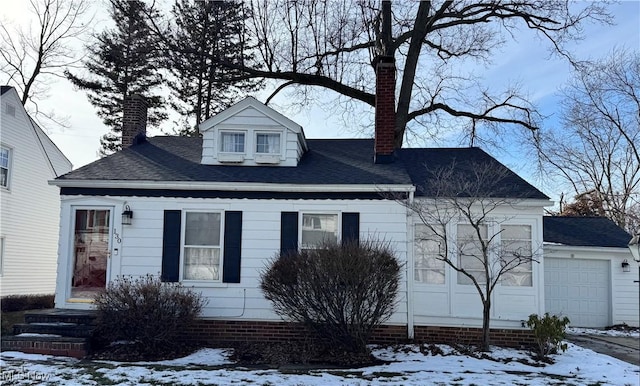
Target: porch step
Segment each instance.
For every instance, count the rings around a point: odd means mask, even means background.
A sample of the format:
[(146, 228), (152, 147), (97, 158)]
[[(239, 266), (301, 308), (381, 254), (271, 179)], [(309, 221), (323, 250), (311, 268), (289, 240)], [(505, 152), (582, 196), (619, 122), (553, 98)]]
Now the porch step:
[(29, 333), (30, 334), (50, 334), (68, 337), (78, 337), (87, 338), (92, 336), (95, 329), (93, 325), (59, 322), (53, 323), (31, 323), (17, 324), (13, 326), (13, 331), (14, 335)]
[(79, 325), (95, 325), (96, 312), (92, 310), (79, 310), (57, 309), (45, 309), (43, 310), (39, 310), (27, 311), (25, 314), (25, 323), (71, 323)]
[(2, 338), (1, 346), (3, 351), (17, 351), (27, 353), (63, 356), (68, 356), (78, 358), (84, 358), (89, 352), (89, 343), (87, 338), (64, 337), (56, 336), (8, 336)]
[(14, 325), (13, 330), (15, 336), (2, 336), (1, 348), (4, 351), (22, 351), (20, 352), (74, 357), (81, 358), (89, 354), (90, 350), (90, 342), (95, 329), (96, 311), (83, 310), (51, 309), (28, 311), (24, 315), (25, 323)]

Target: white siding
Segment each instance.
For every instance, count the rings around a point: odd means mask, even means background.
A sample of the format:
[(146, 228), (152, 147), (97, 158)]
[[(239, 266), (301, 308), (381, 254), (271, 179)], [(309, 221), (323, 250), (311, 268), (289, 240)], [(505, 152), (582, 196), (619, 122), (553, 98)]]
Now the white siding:
[[(121, 238), (121, 243), (112, 242), (113, 251), (109, 276), (112, 280), (119, 275), (130, 275), (159, 274), (161, 270), (164, 210), (228, 210), (243, 211), (241, 277), (241, 283), (211, 283), (207, 285), (195, 284), (194, 288), (202, 292), (209, 301), (203, 316), (215, 318), (259, 320), (280, 320), (264, 297), (259, 289), (260, 272), (264, 269), (266, 262), (276, 254), (280, 247), (280, 233), (281, 211), (344, 212), (360, 212), (360, 238), (373, 237), (389, 241), (402, 262), (406, 262), (406, 209), (395, 202), (376, 200), (277, 200), (148, 198), (128, 197), (88, 198), (64, 196), (62, 205), (63, 217), (61, 236), (59, 289), (56, 303), (56, 307), (87, 307), (66, 302), (65, 294), (68, 289), (68, 273), (70, 269), (70, 253), (71, 213), (73, 205), (105, 205), (114, 207), (114, 230)], [(397, 311), (389, 322), (406, 324), (407, 317), (406, 304), (406, 279), (403, 275)], [(132, 226), (121, 226), (119, 217), (125, 200), (134, 213)]]
[[(54, 293), (55, 286), (59, 215), (59, 188), (48, 185), (47, 181), (56, 177), (53, 167), (60, 173), (65, 173), (71, 170), (71, 165), (53, 144), (46, 141), (44, 133), (39, 138), (35, 131), (14, 90), (9, 90), (1, 96), (0, 142), (11, 149), (11, 164), (9, 189), (0, 188), (0, 234), (4, 239), (3, 269), (0, 288), (1, 296), (24, 294)], [(7, 114), (6, 103), (12, 104), (15, 108), (15, 117)], [(45, 151), (50, 151), (51, 163), (46, 155)]]
[[(470, 285), (458, 285), (456, 271), (449, 266), (445, 266), (445, 284), (427, 284), (420, 282), (413, 282), (414, 292), (413, 309), (416, 325), (482, 327), (482, 305), (480, 297), (474, 286)], [(542, 314), (544, 306), (543, 285), (543, 264), (533, 263), (533, 286), (529, 287), (502, 286), (498, 284), (493, 293), (491, 312), (491, 328), (521, 328), (521, 320), (526, 320), (531, 313)], [(497, 208), (492, 214), (492, 219), (498, 223), (531, 225), (533, 246), (533, 252), (542, 254), (542, 206), (524, 206), (514, 207), (505, 205), (505, 208)], [(449, 226), (449, 235), (454, 237), (452, 242), (455, 243), (455, 234), (456, 224), (452, 222)], [(413, 245), (410, 250), (410, 265), (413, 267)], [(415, 215), (412, 219), (414, 225), (422, 222)], [(410, 275), (414, 275), (412, 267), (409, 271)]]
[[(609, 270), (611, 287), (609, 292), (610, 296), (610, 307), (611, 317), (610, 324), (615, 325), (625, 323), (631, 326), (639, 326), (640, 308), (639, 302), (640, 292), (639, 283), (633, 281), (639, 280), (638, 265), (633, 259), (628, 249), (624, 248), (575, 247), (560, 245), (544, 245), (544, 256), (547, 257), (566, 259), (577, 259), (606, 260), (609, 266)], [(623, 272), (622, 263), (626, 259), (631, 267), (630, 272)]]

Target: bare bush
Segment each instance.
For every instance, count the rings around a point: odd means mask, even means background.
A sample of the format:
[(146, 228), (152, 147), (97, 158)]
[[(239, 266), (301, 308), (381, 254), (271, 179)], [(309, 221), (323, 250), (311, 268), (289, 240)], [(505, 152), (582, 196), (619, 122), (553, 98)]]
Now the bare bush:
[(401, 266), (388, 244), (373, 241), (347, 242), (343, 244), (326, 244), (317, 249), (305, 250), (281, 255), (274, 259), (263, 273), (260, 286), (266, 298), (272, 302), (277, 313), (291, 320), (305, 324), (321, 338), (333, 346), (352, 352), (367, 352), (366, 345), (374, 329), (390, 318), (393, 312), (399, 284)]
[(151, 275), (137, 278), (121, 277), (112, 282), (103, 293), (98, 294), (95, 300), (97, 311), (97, 331), (100, 337), (110, 342), (121, 340), (138, 343), (141, 348), (148, 354), (153, 354), (170, 351), (181, 344), (180, 333), (191, 324), (200, 313), (206, 303), (201, 294), (184, 287), (179, 283), (162, 283), (159, 278)]

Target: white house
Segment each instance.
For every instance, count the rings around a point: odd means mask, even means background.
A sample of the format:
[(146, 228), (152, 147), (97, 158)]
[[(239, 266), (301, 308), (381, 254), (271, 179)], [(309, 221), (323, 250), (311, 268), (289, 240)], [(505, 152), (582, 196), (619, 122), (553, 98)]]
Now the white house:
[(598, 217), (544, 217), (544, 265), (545, 287), (545, 311), (568, 316), (572, 326), (600, 328), (613, 325), (624, 324), (632, 326), (639, 326), (640, 310), (639, 269), (627, 246), (632, 236), (606, 218)]
[[(250, 97), (200, 124), (201, 138), (144, 136), (146, 113), (142, 99), (132, 98), (126, 102), (123, 134), (125, 149), (51, 181), (61, 189), (61, 225), (56, 308), (90, 309), (93, 294), (119, 275), (159, 274), (166, 281), (179, 281), (202, 292), (209, 299), (198, 328), (199, 334), (232, 339), (254, 338), (281, 334), (286, 336), (286, 328), (259, 289), (260, 273), (267, 261), (282, 250), (312, 247), (321, 239), (341, 240), (374, 237), (389, 241), (405, 267), (397, 309), (385, 329), (388, 339), (422, 338), (463, 341), (477, 337), (482, 323), (481, 304), (474, 288), (456, 275), (455, 270), (439, 265), (414, 235), (421, 223), (408, 208), (389, 198), (391, 194), (411, 200), (430, 200), (430, 191), (416, 188), (428, 184), (435, 168), (453, 165), (462, 171), (479, 162), (508, 173), (508, 196), (518, 203), (498, 208), (492, 215), (503, 220), (487, 223), (486, 232), (490, 236), (503, 232), (505, 227), (532, 251), (541, 250), (543, 206), (550, 204), (548, 198), (479, 148), (451, 149), (393, 149), (393, 86), (389, 103), (377, 103), (376, 139), (307, 139), (301, 126)], [(522, 330), (522, 322), (531, 314), (544, 312), (543, 264), (534, 264), (520, 273), (520, 280), (502, 284), (494, 294), (492, 327), (505, 331), (492, 339), (514, 345)], [(463, 222), (448, 224), (453, 235), (465, 226)], [(390, 83), (395, 83), (393, 70), (387, 72)], [(386, 69), (378, 67), (379, 82)]]
[(15, 89), (8, 86), (0, 86), (0, 121), (0, 295), (53, 294), (55, 290), (60, 209), (59, 189), (49, 185), (48, 181), (70, 171), (72, 167), (70, 162), (26, 112)]

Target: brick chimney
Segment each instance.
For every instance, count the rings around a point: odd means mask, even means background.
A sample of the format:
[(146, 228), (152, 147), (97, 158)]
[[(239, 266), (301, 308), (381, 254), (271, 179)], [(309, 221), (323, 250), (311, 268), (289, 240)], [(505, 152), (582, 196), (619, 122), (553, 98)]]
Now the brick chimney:
[(148, 106), (143, 96), (135, 94), (126, 97), (123, 104), (122, 135), (122, 147), (123, 149), (137, 143), (141, 136), (146, 136), (147, 108)]
[(385, 164), (394, 162), (394, 141), (395, 119), (395, 89), (396, 81), (395, 77), (396, 73), (394, 57), (389, 56), (378, 56), (376, 66), (376, 86), (375, 109), (375, 146), (374, 163), (379, 164)]

